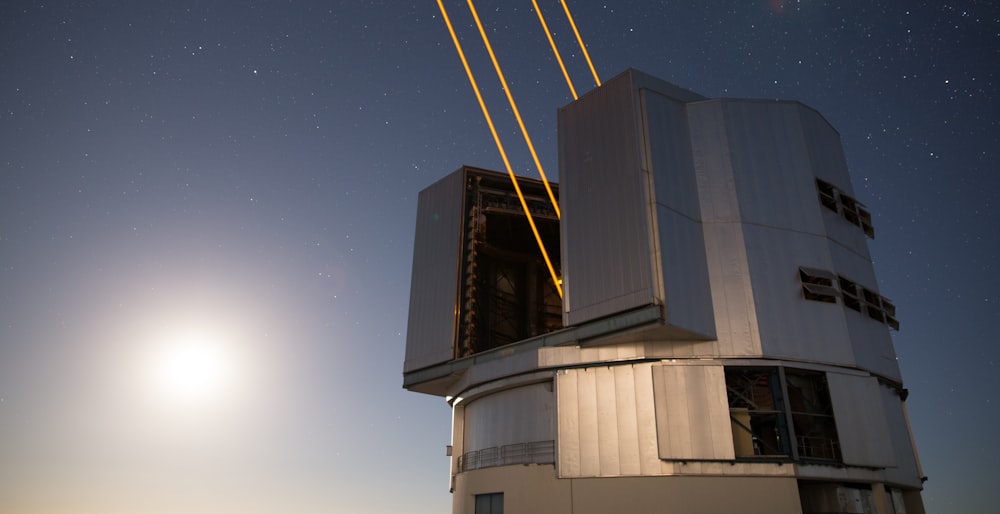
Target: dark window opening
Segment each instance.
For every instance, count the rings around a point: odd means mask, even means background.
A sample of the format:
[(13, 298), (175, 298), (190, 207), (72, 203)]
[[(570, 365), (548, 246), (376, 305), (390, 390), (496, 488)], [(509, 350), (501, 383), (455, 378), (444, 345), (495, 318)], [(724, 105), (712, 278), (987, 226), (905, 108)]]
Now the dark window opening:
[[(862, 483), (840, 483), (800, 480), (798, 489), (802, 514), (856, 513), (861, 514), (875, 514), (878, 510), (873, 492), (870, 484)], [(904, 512), (899, 510), (890, 509), (889, 512)], [(890, 492), (887, 487), (886, 492)]]
[(820, 372), (790, 369), (786, 368), (785, 377), (787, 384), (789, 409), (791, 413), (799, 459), (841, 460), (841, 456), (833, 411), (825, 374)]
[(860, 228), (867, 237), (874, 239), (875, 235), (870, 212), (866, 210), (862, 204), (852, 197), (848, 195), (832, 184), (816, 178), (816, 182), (820, 203), (827, 208), (839, 214), (850, 223)]
[[(562, 302), (520, 203), (507, 175), (485, 174), (470, 176), (466, 190), (466, 230), (463, 248), (462, 297), (457, 357), (463, 357), (492, 349), (562, 328)], [(541, 182), (519, 178), (519, 183), (551, 261), (559, 273), (559, 223)]]
[(725, 373), (735, 454), (737, 458), (792, 458), (793, 452), (801, 460), (822, 460), (841, 461), (841, 454), (832, 405), (825, 374), (814, 371), (774, 367), (748, 368), (727, 366)]
[(809, 268), (799, 267), (799, 278), (802, 285), (803, 294), (806, 299), (828, 303), (836, 303), (837, 292), (834, 286), (834, 277), (830, 272)]
[(860, 226), (868, 238), (874, 239), (875, 235), (870, 213), (866, 210), (859, 207), (858, 212), (860, 222)]
[(895, 316), (895, 306), (886, 297), (881, 297), (883, 313), (884, 314), (885, 322), (889, 327), (897, 331), (899, 330), (899, 323)]
[(504, 510), (504, 493), (491, 493), (489, 494), (481, 494), (475, 495), (475, 514), (503, 514)]
[(858, 295), (858, 287), (854, 282), (840, 275), (838, 279), (844, 303), (845, 306), (856, 311), (861, 312), (861, 304)]
[(830, 303), (836, 303), (838, 295), (842, 299), (845, 307), (863, 314), (874, 320), (885, 324), (894, 330), (899, 330), (899, 322), (896, 318), (896, 309), (894, 304), (888, 299), (871, 290), (860, 285), (844, 276), (836, 275), (827, 271), (805, 267), (798, 267), (798, 274), (803, 297), (808, 300)]
[(736, 457), (789, 457), (791, 453), (781, 384), (777, 368), (726, 368), (725, 372), (727, 392)]
[(840, 202), (843, 209), (843, 217), (853, 224), (858, 225), (860, 224), (859, 214), (857, 210), (858, 206), (857, 202), (853, 198), (842, 193), (840, 193)]
[(817, 189), (819, 193), (819, 198), (822, 205), (834, 212), (838, 212), (838, 205), (836, 195), (836, 188), (831, 184), (816, 178)]
[(881, 322), (885, 321), (882, 309), (880, 296), (866, 288), (862, 288), (863, 294), (865, 301), (865, 311), (869, 317), (877, 321)]
[(871, 318), (877, 321), (885, 323), (891, 328), (898, 331), (899, 329), (899, 322), (895, 318), (896, 311), (894, 305), (886, 298), (866, 288), (862, 288), (865, 302), (865, 313)]

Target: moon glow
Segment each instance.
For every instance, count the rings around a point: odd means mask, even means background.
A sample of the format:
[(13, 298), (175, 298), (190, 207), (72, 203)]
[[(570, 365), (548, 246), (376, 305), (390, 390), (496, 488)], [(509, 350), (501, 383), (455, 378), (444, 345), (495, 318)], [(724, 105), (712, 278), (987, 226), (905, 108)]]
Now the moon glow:
[(178, 331), (163, 336), (152, 360), (152, 380), (154, 388), (160, 400), (173, 404), (191, 406), (214, 404), (225, 401), (235, 385), (237, 367), (236, 356), (223, 336), (216, 331), (201, 327)]

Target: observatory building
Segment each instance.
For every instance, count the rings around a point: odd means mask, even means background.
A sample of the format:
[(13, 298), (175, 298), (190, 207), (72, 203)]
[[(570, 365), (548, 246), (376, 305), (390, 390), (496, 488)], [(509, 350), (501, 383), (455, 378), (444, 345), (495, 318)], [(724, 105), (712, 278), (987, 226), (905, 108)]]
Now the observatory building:
[(922, 514), (922, 474), (905, 410), (906, 395), (889, 332), (898, 328), (894, 304), (879, 292), (866, 240), (876, 234), (869, 212), (855, 198), (838, 134), (818, 112), (795, 101), (710, 99), (631, 69), (559, 110), (559, 215), (554, 211), (541, 181), (518, 179), (526, 204), (561, 281), (562, 297), (544, 262), (508, 175), (465, 166), (420, 192), (403, 379), (408, 390), (444, 397), (454, 410), (450, 454), (453, 512), (457, 514), (659, 512), (684, 513), (837, 513)]

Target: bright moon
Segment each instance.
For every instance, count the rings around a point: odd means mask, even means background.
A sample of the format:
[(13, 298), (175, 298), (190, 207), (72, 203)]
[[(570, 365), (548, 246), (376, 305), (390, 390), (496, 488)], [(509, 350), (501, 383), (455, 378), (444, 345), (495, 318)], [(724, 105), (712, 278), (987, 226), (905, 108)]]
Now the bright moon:
[(153, 384), (162, 399), (173, 403), (185, 405), (199, 405), (223, 401), (234, 384), (235, 374), (235, 355), (224, 340), (217, 334), (204, 329), (194, 329), (171, 334), (162, 339), (153, 358)]

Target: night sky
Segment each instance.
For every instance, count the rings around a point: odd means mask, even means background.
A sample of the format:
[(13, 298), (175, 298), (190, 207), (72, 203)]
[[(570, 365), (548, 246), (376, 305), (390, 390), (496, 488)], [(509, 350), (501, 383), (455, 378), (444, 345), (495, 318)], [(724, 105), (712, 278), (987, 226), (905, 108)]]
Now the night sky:
[[(464, 164), (503, 169), (435, 1), (227, 2), (7, 2), (0, 4), (0, 512), (18, 514), (400, 513), (449, 513), (448, 458), (450, 411), (443, 399), (401, 390), (417, 192)], [(819, 110), (841, 133), (856, 195), (872, 212), (877, 238), (870, 243), (881, 293), (895, 302), (902, 328), (894, 337), (926, 483), (924, 498), (929, 512), (995, 513), (995, 477), (1000, 455), (1000, 348), (994, 330), (1000, 318), (1000, 250), (997, 237), (1000, 10), (993, 1), (869, 2), (750, 0), (675, 2), (577, 0), (569, 4), (602, 80), (633, 67), (710, 97), (792, 98)], [(572, 100), (529, 1), (478, 1), (477, 5), (549, 178), (557, 176), (555, 110)], [(448, 0), (446, 4), (518, 173), (537, 177), (464, 2)], [(216, 372), (201, 385), (164, 380), (165, 351), (193, 341), (217, 348)], [(595, 87), (557, 1), (539, 2), (579, 91)]]

